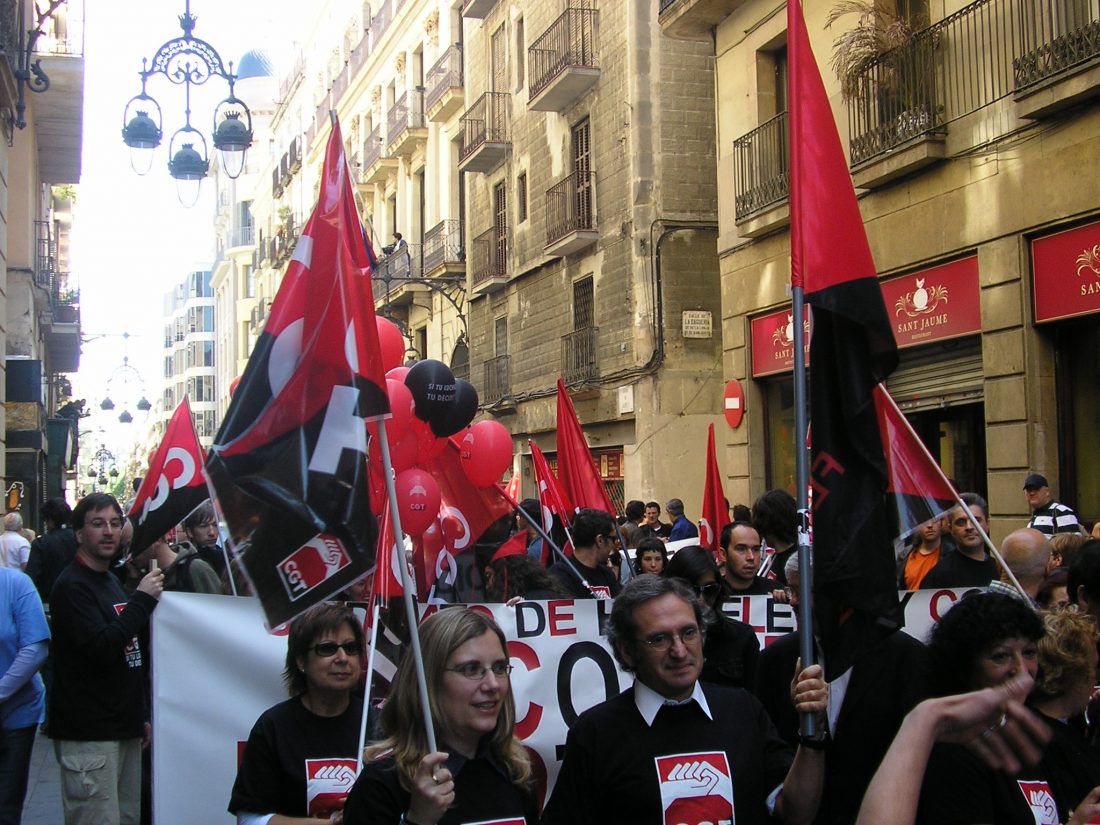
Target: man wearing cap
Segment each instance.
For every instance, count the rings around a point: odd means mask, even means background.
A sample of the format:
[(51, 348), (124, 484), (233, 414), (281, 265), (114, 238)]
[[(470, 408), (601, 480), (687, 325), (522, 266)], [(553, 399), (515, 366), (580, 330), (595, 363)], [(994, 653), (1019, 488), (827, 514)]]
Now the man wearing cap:
[(1059, 533), (1078, 533), (1082, 532), (1077, 515), (1070, 507), (1055, 501), (1046, 478), (1039, 473), (1032, 473), (1025, 480), (1023, 487), (1028, 504), (1034, 513), (1026, 526), (1049, 536)]

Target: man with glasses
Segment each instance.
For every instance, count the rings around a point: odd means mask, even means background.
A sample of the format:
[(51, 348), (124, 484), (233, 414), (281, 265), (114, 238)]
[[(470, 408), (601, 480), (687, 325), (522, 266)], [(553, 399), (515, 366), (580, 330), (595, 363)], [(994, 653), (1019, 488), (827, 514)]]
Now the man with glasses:
[(726, 525), (721, 532), (719, 542), (718, 562), (722, 567), (722, 583), (726, 597), (770, 594), (781, 586), (777, 582), (757, 575), (762, 559), (762, 543), (759, 532), (749, 523), (739, 521)]
[(570, 597), (576, 599), (603, 599), (612, 598), (618, 594), (621, 585), (614, 571), (608, 564), (608, 559), (618, 547), (615, 522), (610, 514), (602, 510), (584, 508), (577, 513), (570, 527), (570, 534), (574, 550), (573, 556), (567, 560), (558, 561), (549, 568), (549, 573)]
[(50, 697), (50, 730), (60, 768), (64, 819), (67, 824), (89, 822), (117, 825), (140, 821), (141, 752), (149, 734), (144, 654), (138, 637), (146, 635), (150, 617), (163, 590), (163, 572), (157, 568), (145, 575), (129, 598), (109, 568), (118, 546), (124, 521), (121, 507), (113, 496), (94, 492), (81, 500), (71, 514), (78, 546), (76, 558), (58, 577), (51, 594), (53, 629), (54, 683)]
[[(950, 532), (956, 548), (955, 552), (944, 554), (936, 565), (921, 582), (921, 589), (986, 587), (990, 581), (999, 578), (996, 562), (987, 553), (981, 533), (967, 515), (963, 507), (958, 506), (949, 511), (948, 522)], [(985, 500), (975, 493), (964, 493), (959, 497), (969, 508), (983, 531), (988, 531), (988, 508)]]
[[(824, 739), (805, 740), (794, 753), (779, 737), (761, 704), (744, 690), (699, 684), (703, 661), (703, 607), (691, 588), (676, 578), (641, 576), (629, 582), (615, 600), (608, 626), (608, 638), (621, 668), (635, 674), (635, 684), (618, 696), (583, 713), (571, 727), (557, 784), (544, 813), (543, 825), (625, 822), (635, 823), (730, 822), (747, 825), (770, 822), (772, 813), (781, 822), (809, 822), (814, 818), (821, 792), (825, 760)], [(797, 709), (820, 716), (827, 706), (827, 691), (817, 664), (801, 671), (790, 687)]]

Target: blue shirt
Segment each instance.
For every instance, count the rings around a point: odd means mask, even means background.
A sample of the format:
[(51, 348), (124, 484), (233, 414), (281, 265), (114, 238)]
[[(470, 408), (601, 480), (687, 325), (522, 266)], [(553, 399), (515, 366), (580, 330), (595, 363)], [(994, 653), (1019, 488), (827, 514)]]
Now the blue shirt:
[[(31, 579), (23, 572), (8, 568), (0, 568), (0, 674), (7, 672), (21, 648), (50, 639), (50, 633), (39, 596)], [(37, 673), (12, 696), (0, 705), (0, 727), (7, 729), (25, 728), (40, 723), (43, 719), (45, 691), (41, 677)]]
[(684, 516), (682, 514), (674, 523), (668, 538), (669, 542), (691, 538), (698, 537), (698, 530), (694, 523), (693, 523)]

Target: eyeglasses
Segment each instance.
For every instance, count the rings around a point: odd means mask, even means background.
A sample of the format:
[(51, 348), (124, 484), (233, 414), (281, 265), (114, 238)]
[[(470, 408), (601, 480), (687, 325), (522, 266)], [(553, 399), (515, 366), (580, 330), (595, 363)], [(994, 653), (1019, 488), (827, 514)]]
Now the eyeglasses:
[(691, 646), (700, 642), (704, 633), (699, 627), (685, 627), (678, 633), (658, 633), (640, 641), (656, 651), (663, 652), (669, 650), (677, 639), (687, 646)]
[(124, 523), (122, 519), (113, 519), (107, 520), (100, 518), (94, 518), (85, 523), (93, 529), (101, 530), (109, 525), (112, 530), (120, 530)]
[(508, 678), (514, 667), (505, 661), (497, 661), (487, 667), (479, 662), (467, 662), (455, 667), (444, 668), (445, 671), (454, 672), (472, 681), (480, 681), (485, 678), (486, 673), (491, 671), (494, 676), (500, 678)]
[(359, 657), (363, 653), (359, 642), (353, 641), (343, 643), (339, 643), (331, 641), (327, 641), (313, 645), (311, 649), (318, 657), (325, 658), (330, 658), (336, 655), (338, 651), (342, 650), (348, 657)]
[(693, 589), (697, 595), (705, 599), (708, 599), (715, 595), (720, 591), (721, 587), (720, 583), (710, 583), (703, 585), (697, 585), (693, 587)]

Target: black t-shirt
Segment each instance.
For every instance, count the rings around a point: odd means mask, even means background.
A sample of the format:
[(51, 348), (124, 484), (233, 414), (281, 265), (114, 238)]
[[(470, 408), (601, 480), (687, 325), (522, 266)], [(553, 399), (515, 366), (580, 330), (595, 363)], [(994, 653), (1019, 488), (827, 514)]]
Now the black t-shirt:
[[(445, 764), (455, 778), (455, 803), (439, 821), (437, 825), (464, 825), (468, 823), (523, 822), (534, 825), (538, 822), (538, 807), (532, 790), (519, 788), (508, 779), (505, 770), (482, 749), (476, 758), (468, 760), (453, 751)], [(407, 812), (411, 802), (411, 795), (400, 783), (394, 760), (388, 757), (366, 764), (348, 798), (344, 813), (344, 825), (397, 825), (401, 815)]]
[(749, 625), (719, 613), (715, 622), (708, 627), (704, 645), (704, 664), (700, 679), (707, 682), (752, 690), (755, 684), (757, 662), (760, 654), (758, 641), (755, 633)]
[[(689, 810), (694, 822), (730, 820), (730, 796), (737, 825), (763, 825), (770, 821), (765, 800), (784, 781), (793, 759), (792, 750), (780, 739), (761, 704), (743, 689), (702, 685), (713, 719), (696, 703), (662, 707), (648, 728), (635, 703), (633, 688), (583, 713), (569, 731), (564, 759), (554, 791), (544, 812), (543, 825), (663, 825), (687, 820), (678, 818)], [(702, 778), (708, 779), (709, 793), (700, 797), (698, 788)]]
[(923, 781), (918, 812), (918, 822), (922, 825), (976, 825), (988, 823), (995, 825), (1057, 825), (1061, 822), (1051, 786), (1041, 767), (1026, 768), (1015, 777), (992, 770), (964, 746), (941, 742), (934, 746)]
[(128, 597), (115, 575), (91, 569), (77, 557), (58, 577), (50, 596), (53, 637), (51, 643), (54, 666), (54, 679), (50, 697), (50, 735), (56, 739), (87, 741), (115, 741), (142, 737), (148, 719), (144, 651), (138, 639), (146, 633), (150, 616), (157, 603), (151, 596), (139, 591)]
[(758, 595), (769, 595), (775, 590), (784, 588), (780, 581), (759, 576), (755, 576), (748, 588), (738, 590), (731, 586), (727, 579), (724, 576), (721, 581), (724, 599), (735, 597)]
[(1060, 814), (1060, 822), (1067, 821), (1076, 807), (1092, 789), (1100, 784), (1100, 748), (1088, 741), (1083, 732), (1073, 725), (1039, 714), (1053, 735), (1045, 750), (1038, 767), (1049, 780)]
[(298, 696), (267, 709), (257, 720), (250, 733), (233, 788), (228, 810), (232, 813), (278, 814), (293, 817), (322, 816), (340, 808), (355, 779), (356, 758), (363, 707), (361, 698), (352, 696), (345, 712), (335, 717), (318, 716), (305, 708)]
[[(584, 565), (573, 556), (566, 561), (559, 561), (550, 567), (548, 571), (555, 579), (570, 598), (578, 599), (607, 598), (616, 596), (621, 588), (621, 584), (612, 569), (606, 565), (595, 568)], [(592, 589), (586, 589), (574, 571), (575, 570), (581, 573)], [(574, 570), (566, 566), (571, 564)]]
[(930, 571), (921, 583), (921, 589), (956, 588), (983, 588), (988, 586), (991, 581), (999, 578), (996, 562), (988, 555), (983, 561), (976, 561), (958, 551), (943, 555), (941, 550), (941, 558), (934, 568)]

